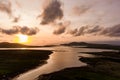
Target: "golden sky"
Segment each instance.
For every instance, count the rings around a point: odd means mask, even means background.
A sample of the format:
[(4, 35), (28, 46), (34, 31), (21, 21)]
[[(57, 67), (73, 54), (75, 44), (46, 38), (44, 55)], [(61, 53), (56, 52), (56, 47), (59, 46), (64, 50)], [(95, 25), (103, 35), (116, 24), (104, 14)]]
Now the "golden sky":
[(120, 8), (119, 10), (120, 4), (120, 0), (0, 0), (0, 42), (15, 42), (16, 36), (19, 34), (27, 35), (30, 42), (25, 44), (36, 45), (41, 45), (54, 44), (66, 42), (77, 41), (95, 41), (114, 40), (119, 40), (120, 32), (120, 18), (119, 13), (120, 15)]

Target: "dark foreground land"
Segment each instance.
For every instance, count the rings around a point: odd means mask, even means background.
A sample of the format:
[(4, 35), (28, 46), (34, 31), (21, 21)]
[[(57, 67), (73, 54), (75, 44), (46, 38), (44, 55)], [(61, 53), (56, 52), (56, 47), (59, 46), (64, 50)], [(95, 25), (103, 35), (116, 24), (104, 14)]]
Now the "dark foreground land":
[[(118, 51), (119, 52), (113, 51), (105, 51), (103, 52), (86, 52), (84, 53), (91, 54), (92, 54), (96, 56), (96, 57), (89, 58), (87, 57), (80, 57), (80, 59), (79, 60), (88, 64), (87, 66), (74, 68), (67, 68), (60, 71), (51, 73), (49, 74), (45, 74), (39, 77), (39, 80), (120, 80), (120, 52)], [(114, 46), (114, 50), (119, 50), (119, 47), (115, 48)], [(113, 47), (111, 46), (110, 45), (108, 49)], [(100, 49), (102, 48), (101, 46)], [(97, 47), (98, 49), (98, 46)]]
[(29, 70), (30, 69), (36, 68), (35, 67), (46, 63), (46, 59), (48, 59), (50, 54), (52, 53), (52, 51), (42, 50), (0, 50), (0, 80), (10, 80), (10, 78), (14, 77), (19, 74)]

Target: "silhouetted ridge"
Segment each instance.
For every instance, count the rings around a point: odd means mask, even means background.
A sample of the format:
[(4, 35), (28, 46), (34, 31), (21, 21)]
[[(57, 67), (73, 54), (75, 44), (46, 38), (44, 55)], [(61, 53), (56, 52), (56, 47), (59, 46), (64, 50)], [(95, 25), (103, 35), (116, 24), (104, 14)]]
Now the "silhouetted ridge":
[(79, 46), (77, 47), (82, 46), (84, 46), (84, 48), (91, 48), (104, 49), (109, 49), (120, 50), (120, 46), (116, 45), (118, 46), (107, 44), (97, 44), (93, 43), (79, 42), (70, 42), (72, 43), (60, 44), (63, 46)]
[(81, 46), (79, 45), (83, 46), (81, 45), (87, 45), (89, 43), (83, 42), (70, 42), (72, 43), (62, 44), (60, 45), (71, 46)]
[(0, 48), (14, 48), (25, 47), (29, 47), (26, 45), (21, 44), (17, 43), (13, 43), (4, 42), (0, 43)]

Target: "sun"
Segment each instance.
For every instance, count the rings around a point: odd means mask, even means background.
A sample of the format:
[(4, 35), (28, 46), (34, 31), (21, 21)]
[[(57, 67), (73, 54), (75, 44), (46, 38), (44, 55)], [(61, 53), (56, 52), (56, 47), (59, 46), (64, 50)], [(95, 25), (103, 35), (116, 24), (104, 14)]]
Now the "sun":
[(28, 36), (27, 35), (19, 34), (17, 35), (18, 39), (17, 42), (20, 43), (27, 43), (28, 41)]

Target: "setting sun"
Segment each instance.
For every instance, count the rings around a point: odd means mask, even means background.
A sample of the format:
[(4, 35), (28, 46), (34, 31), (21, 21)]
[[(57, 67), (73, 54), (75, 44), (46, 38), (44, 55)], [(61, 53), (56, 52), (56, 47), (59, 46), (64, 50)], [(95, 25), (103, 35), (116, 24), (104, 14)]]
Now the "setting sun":
[(20, 43), (24, 43), (28, 42), (28, 36), (27, 35), (19, 34), (17, 35), (18, 39), (19, 44)]

